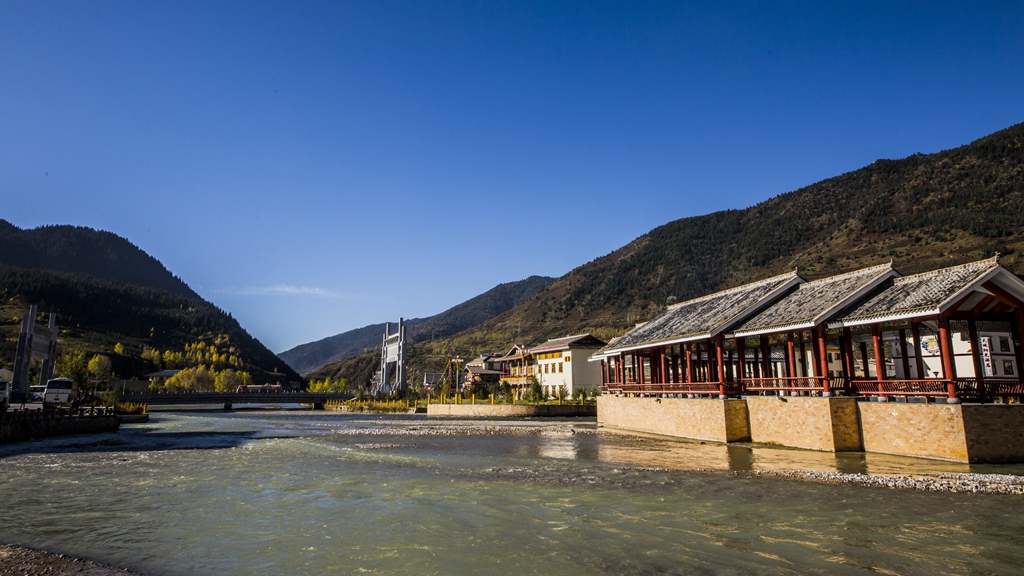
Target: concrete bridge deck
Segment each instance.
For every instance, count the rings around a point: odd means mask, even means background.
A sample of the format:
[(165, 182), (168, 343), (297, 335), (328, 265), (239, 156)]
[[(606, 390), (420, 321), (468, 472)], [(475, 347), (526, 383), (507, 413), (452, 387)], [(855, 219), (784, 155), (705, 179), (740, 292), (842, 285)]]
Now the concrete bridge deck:
[(293, 403), (310, 404), (322, 408), (326, 401), (346, 401), (353, 398), (353, 394), (343, 393), (320, 393), (298, 392), (264, 393), (208, 392), (201, 393), (145, 393), (125, 394), (119, 401), (124, 402), (146, 404), (151, 406), (164, 405), (181, 405), (222, 404), (227, 410), (236, 404), (289, 404)]

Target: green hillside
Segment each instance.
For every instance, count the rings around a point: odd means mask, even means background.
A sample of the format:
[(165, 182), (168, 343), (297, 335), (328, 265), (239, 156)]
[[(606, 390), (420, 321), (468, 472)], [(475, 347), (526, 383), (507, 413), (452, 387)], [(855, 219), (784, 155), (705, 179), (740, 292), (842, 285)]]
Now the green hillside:
[[(447, 353), (470, 357), (478, 353), (506, 350), (515, 341), (529, 343), (585, 331), (605, 338), (621, 333), (636, 323), (650, 319), (667, 304), (797, 268), (808, 280), (892, 260), (902, 273), (912, 273), (1002, 254), (1001, 263), (1019, 275), (1024, 269), (1024, 124), (1019, 124), (958, 148), (933, 154), (918, 154), (899, 160), (879, 160), (863, 168), (770, 199), (746, 209), (729, 210), (677, 220), (657, 228), (612, 253), (573, 270), (523, 304), (473, 328), (446, 339), (417, 345), (409, 368), (413, 378), (442, 364)], [(325, 368), (344, 373), (344, 365)]]

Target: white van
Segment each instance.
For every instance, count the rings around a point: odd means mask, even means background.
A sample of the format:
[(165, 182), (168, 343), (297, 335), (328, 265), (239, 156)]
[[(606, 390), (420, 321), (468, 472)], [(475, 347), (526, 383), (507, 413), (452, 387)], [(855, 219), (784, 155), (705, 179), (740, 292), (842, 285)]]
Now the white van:
[(43, 397), (43, 402), (51, 404), (62, 404), (70, 402), (74, 400), (76, 396), (74, 389), (74, 381), (66, 378), (55, 378), (47, 381)]

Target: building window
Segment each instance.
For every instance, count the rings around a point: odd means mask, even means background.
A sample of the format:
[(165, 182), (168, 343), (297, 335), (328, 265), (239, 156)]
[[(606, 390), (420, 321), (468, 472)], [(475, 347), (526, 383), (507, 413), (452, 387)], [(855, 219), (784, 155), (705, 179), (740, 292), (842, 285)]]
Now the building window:
[(1000, 337), (1000, 351), (1008, 353), (1011, 352), (1010, 343), (1009, 338), (1004, 338)]
[(563, 373), (563, 368), (564, 364), (562, 363), (561, 362), (558, 366), (558, 371), (559, 373)]

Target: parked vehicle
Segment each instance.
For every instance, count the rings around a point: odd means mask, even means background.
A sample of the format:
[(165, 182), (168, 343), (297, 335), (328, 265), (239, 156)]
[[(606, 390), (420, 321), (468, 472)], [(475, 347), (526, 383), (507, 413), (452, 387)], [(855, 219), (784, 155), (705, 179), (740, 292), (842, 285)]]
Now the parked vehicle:
[(51, 404), (62, 404), (71, 402), (76, 398), (75, 383), (73, 380), (65, 378), (56, 378), (48, 381), (45, 387), (43, 398), (44, 403)]
[(28, 402), (41, 402), (43, 401), (46, 385), (32, 385), (29, 388)]

